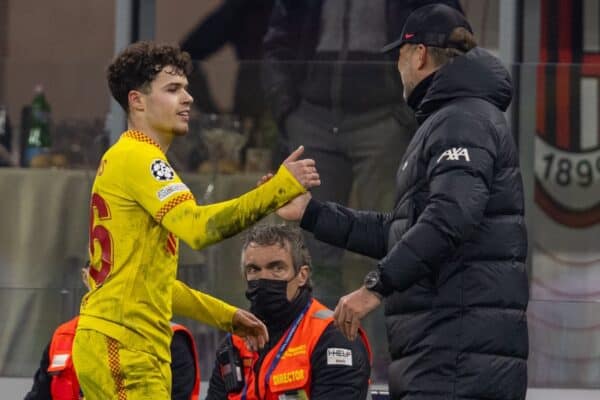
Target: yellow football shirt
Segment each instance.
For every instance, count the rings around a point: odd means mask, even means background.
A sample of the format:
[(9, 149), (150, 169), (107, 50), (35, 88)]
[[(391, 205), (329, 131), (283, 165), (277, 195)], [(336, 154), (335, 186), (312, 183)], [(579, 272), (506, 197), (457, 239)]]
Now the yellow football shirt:
[(274, 210), (305, 190), (286, 168), (282, 167), (270, 181), (236, 199), (205, 206), (198, 205), (190, 191), (170, 166), (159, 145), (141, 132), (128, 130), (102, 157), (92, 189), (90, 205), (90, 291), (82, 301), (78, 329), (93, 329), (118, 340), (126, 346), (156, 354), (161, 360), (170, 361), (169, 347), (172, 333), (169, 323), (172, 313), (197, 319), (222, 329), (229, 330), (235, 308), (217, 299), (189, 288), (176, 279), (179, 237), (196, 250), (234, 235)]

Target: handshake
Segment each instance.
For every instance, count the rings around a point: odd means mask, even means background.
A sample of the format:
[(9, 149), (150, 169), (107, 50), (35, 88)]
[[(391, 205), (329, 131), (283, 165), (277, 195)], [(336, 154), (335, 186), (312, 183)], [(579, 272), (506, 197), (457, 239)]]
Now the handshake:
[[(282, 207), (277, 210), (277, 215), (283, 219), (289, 221), (300, 221), (309, 202), (312, 196), (308, 190), (321, 184), (320, 177), (316, 167), (316, 162), (312, 159), (299, 159), (304, 151), (304, 147), (300, 146), (286, 158), (282, 164), (307, 191), (292, 200)], [(273, 173), (267, 173), (257, 182), (257, 186), (262, 185), (273, 177)]]

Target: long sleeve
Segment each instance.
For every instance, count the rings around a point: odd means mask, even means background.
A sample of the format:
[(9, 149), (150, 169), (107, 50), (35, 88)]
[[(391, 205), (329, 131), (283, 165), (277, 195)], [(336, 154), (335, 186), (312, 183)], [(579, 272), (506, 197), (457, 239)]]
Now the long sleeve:
[(385, 256), (386, 252), (387, 234), (392, 218), (392, 214), (356, 210), (331, 202), (321, 202), (311, 199), (301, 221), (300, 226), (314, 234), (316, 238), (327, 243), (374, 258), (379, 259)]
[(231, 332), (232, 328), (232, 321), (237, 308), (209, 295), (190, 288), (181, 281), (177, 280), (173, 286), (172, 305), (174, 315), (190, 318), (207, 324), (222, 330)]
[(209, 205), (199, 205), (194, 201), (184, 201), (169, 210), (160, 221), (162, 225), (194, 249), (198, 250), (226, 238), (231, 237), (283, 205), (306, 190), (283, 165), (272, 179), (256, 188), (234, 199)]
[(465, 241), (482, 220), (489, 197), (489, 189), (492, 183), (495, 155), (495, 146), (489, 126), (482, 126), (482, 122), (472, 118), (449, 116), (439, 122), (428, 139), (425, 151), (429, 189), (428, 200), (416, 223), (403, 235), (401, 239), (379, 263), (383, 282), (401, 292), (425, 276), (438, 273), (439, 265), (455, 255), (457, 250)]
[(189, 189), (170, 166), (164, 154), (157, 146), (139, 146), (133, 141), (126, 141), (123, 145), (123, 156), (112, 162), (112, 172), (126, 167), (128, 173), (120, 176), (120, 181), (114, 185), (151, 215), (154, 220), (194, 249), (198, 250), (226, 238), (231, 237), (288, 202), (306, 190), (295, 178), (286, 166), (282, 165), (274, 176), (267, 182), (234, 199), (208, 205), (199, 205)]
[(239, 28), (240, 20), (244, 12), (243, 7), (246, 0), (227, 0), (193, 29), (182, 42), (181, 49), (191, 54), (192, 60), (201, 60), (206, 58), (230, 41), (234, 31)]

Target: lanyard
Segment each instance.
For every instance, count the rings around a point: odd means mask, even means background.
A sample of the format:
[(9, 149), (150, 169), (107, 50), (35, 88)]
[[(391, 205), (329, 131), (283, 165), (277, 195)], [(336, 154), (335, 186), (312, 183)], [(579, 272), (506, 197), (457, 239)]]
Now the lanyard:
[[(278, 364), (283, 354), (287, 348), (292, 338), (308, 309), (312, 303), (312, 298), (306, 305), (300, 314), (293, 323), (286, 336), (275, 357), (271, 363), (265, 377), (265, 388), (267, 387), (272, 373)], [(247, 383), (245, 382), (241, 400), (247, 400)]]

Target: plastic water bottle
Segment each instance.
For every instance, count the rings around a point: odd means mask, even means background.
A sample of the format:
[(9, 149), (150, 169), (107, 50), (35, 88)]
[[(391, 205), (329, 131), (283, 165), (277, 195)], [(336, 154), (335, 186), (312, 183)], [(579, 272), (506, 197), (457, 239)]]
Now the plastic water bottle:
[(50, 118), (51, 108), (45, 96), (42, 84), (35, 87), (35, 94), (31, 104), (30, 119), (30, 123), (25, 152), (25, 164), (30, 167), (32, 159), (39, 155), (47, 152), (51, 146), (50, 125)]

